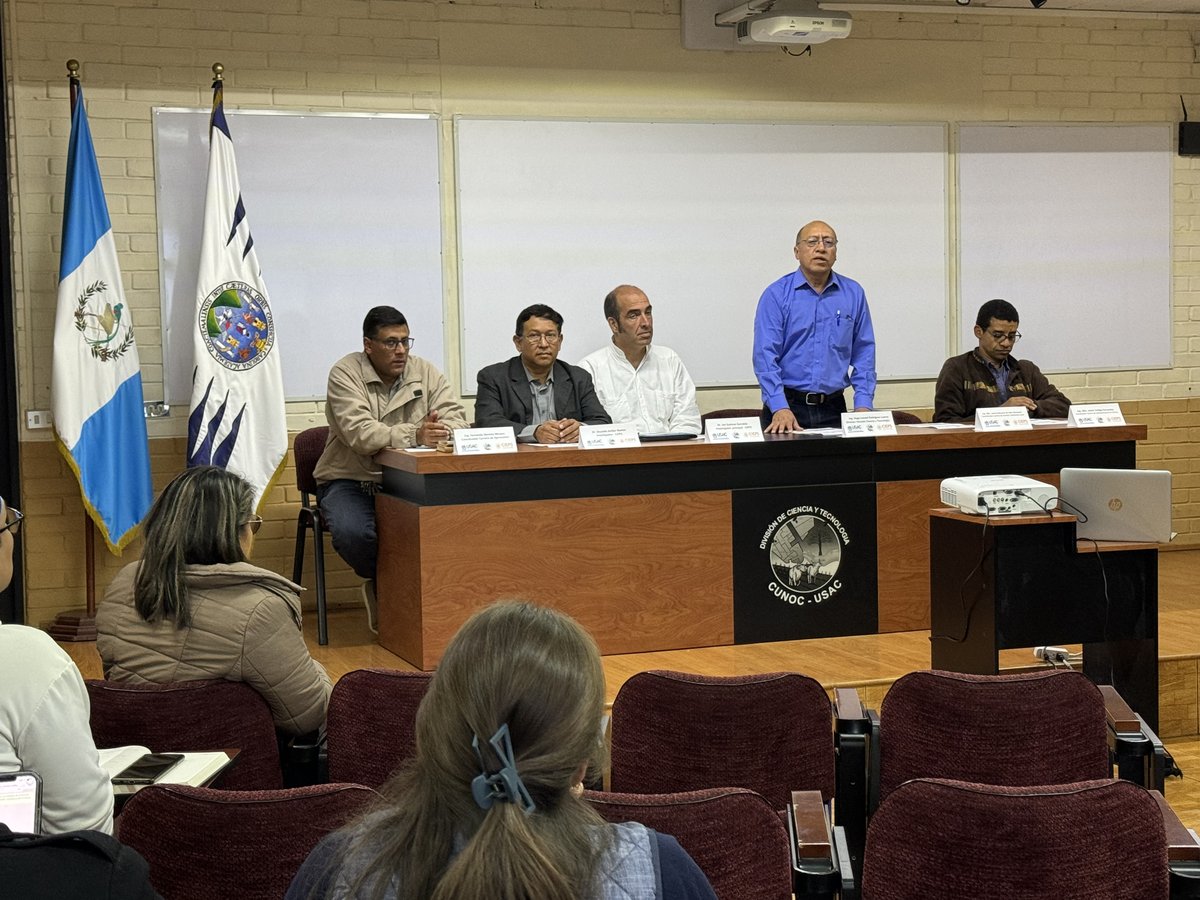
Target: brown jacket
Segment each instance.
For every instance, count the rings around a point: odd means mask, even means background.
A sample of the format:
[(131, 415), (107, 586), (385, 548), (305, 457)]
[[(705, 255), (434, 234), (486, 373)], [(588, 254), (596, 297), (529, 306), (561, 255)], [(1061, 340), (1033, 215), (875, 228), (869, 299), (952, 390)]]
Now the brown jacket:
[(111, 583), (97, 612), (97, 645), (107, 679), (157, 684), (215, 678), (247, 683), (265, 697), (278, 729), (295, 735), (312, 731), (323, 725), (332, 684), (323, 667), (311, 658), (301, 633), (300, 587), (272, 572), (246, 563), (188, 566), (187, 583), (193, 625), (179, 630), (172, 622), (145, 622), (135, 609), (133, 587), (139, 562), (125, 566)]
[(329, 433), (326, 445), (314, 471), (318, 484), (341, 479), (381, 482), (381, 468), (373, 462), (374, 455), (389, 447), (404, 448), (416, 446), (416, 435), (420, 424), (430, 410), (436, 409), (442, 422), (452, 429), (467, 426), (464, 410), (441, 372), (422, 358), (409, 356), (400, 386), (392, 396), (363, 351), (345, 356), (333, 366), (328, 379), (326, 405)]
[[(977, 351), (973, 351), (948, 359), (944, 364), (936, 384), (933, 420), (939, 422), (974, 420), (976, 408), (999, 407), (1001, 403), (994, 374), (979, 357)], [(1058, 418), (1067, 416), (1071, 401), (1048, 380), (1032, 362), (1009, 357), (1008, 365), (1012, 371), (1009, 377), (1008, 390), (1009, 397), (1020, 396), (1031, 397), (1037, 404), (1037, 409), (1031, 413), (1031, 417)]]

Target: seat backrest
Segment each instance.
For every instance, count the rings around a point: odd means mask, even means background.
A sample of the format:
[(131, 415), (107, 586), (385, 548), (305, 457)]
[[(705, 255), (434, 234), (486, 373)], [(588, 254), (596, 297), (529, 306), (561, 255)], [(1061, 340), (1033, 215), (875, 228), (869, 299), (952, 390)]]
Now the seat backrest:
[(401, 763), (413, 754), (415, 747), (415, 718), (417, 709), (428, 688), (433, 673), (378, 669), (361, 669), (346, 673), (335, 683), (330, 699), (326, 726), (329, 778), (333, 781), (357, 783), (373, 787), (381, 786)]
[(901, 677), (890, 688), (881, 705), (879, 793), (881, 800), (905, 780), (921, 777), (947, 778), (1001, 785), (1057, 784), (1111, 777), (1112, 771), (1107, 745), (1107, 726), (1103, 698), (1093, 683), (1077, 671), (1053, 670), (1012, 675), (971, 675), (938, 671), (914, 672)]
[(760, 417), (762, 413), (762, 407), (755, 408), (727, 408), (715, 410), (701, 415), (702, 422), (706, 422), (711, 419)]
[(277, 737), (269, 707), (256, 690), (241, 682), (212, 680), (151, 684), (90, 680), (86, 682), (91, 705), (90, 726), (97, 747), (104, 748), (141, 744), (154, 752), (195, 752), (238, 748), (240, 752), (233, 765), (223, 773), (217, 784), (228, 790), (276, 789), (283, 786)]
[(294, 440), (294, 452), (297, 486), (300, 491), (313, 496), (316, 492), (316, 482), (314, 476), (314, 470), (326, 444), (329, 430), (328, 426), (317, 426), (297, 433)]
[(896, 788), (880, 806), (868, 828), (862, 880), (862, 900), (919, 900), (968, 896), (974, 900), (1093, 900), (1165, 900), (1169, 895), (1168, 857), (1161, 811), (1147, 791), (1131, 782), (1107, 779), (1066, 785), (1021, 787), (983, 785), (940, 779), (918, 779)]
[(907, 411), (894, 409), (890, 411), (895, 424), (900, 425), (905, 425), (920, 424), (922, 421), (920, 417), (913, 413)]
[(611, 789), (629, 793), (668, 793), (718, 787), (742, 787), (759, 793), (777, 810), (785, 809), (793, 790), (820, 790), (826, 803), (833, 797), (835, 776), (831, 705), (822, 685), (807, 676), (788, 672), (728, 677), (695, 675), (668, 671), (647, 671), (636, 674), (623, 684), (613, 702), (611, 724)]
[(130, 798), (119, 818), (120, 841), (137, 850), (149, 862), (151, 883), (165, 900), (280, 900), (298, 869), (315, 845), (377, 798), (376, 792), (360, 785), (328, 784), (273, 791), (222, 791), (179, 785), (151, 785)]
[(704, 872), (720, 900), (788, 900), (792, 895), (792, 878), (787, 832), (778, 813), (759, 794), (740, 788), (717, 788), (689, 792), (662, 794), (627, 794), (588, 791), (584, 796), (607, 821), (615, 823), (635, 821), (664, 834), (673, 836)]

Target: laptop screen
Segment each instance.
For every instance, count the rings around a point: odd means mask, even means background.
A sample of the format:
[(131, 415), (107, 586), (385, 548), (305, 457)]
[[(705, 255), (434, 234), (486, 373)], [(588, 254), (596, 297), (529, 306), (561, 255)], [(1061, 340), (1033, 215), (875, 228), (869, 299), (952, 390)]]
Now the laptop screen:
[(1061, 510), (1078, 515), (1077, 537), (1085, 539), (1166, 543), (1171, 540), (1171, 471), (1163, 470), (1066, 468), (1061, 471), (1059, 495)]

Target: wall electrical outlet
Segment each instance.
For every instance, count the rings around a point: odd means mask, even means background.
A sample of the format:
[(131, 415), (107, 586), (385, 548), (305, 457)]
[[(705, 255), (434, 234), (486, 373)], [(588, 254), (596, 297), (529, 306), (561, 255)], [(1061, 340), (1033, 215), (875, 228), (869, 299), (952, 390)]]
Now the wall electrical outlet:
[(51, 411), (47, 410), (27, 410), (26, 415), (26, 423), (28, 429), (43, 429), (51, 427), (52, 423), (52, 418)]

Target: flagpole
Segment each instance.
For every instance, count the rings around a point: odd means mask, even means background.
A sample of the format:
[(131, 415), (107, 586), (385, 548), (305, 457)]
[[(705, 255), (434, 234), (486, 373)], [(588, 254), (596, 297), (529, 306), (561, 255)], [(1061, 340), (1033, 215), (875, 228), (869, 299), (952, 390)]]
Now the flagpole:
[[(95, 619), (96, 606), (95, 587), (95, 549), (94, 545), (95, 529), (93, 522), (85, 509), (83, 514), (84, 520), (86, 606), (84, 610), (72, 610), (58, 614), (48, 633), (58, 641), (76, 642), (81, 641), (95, 641), (97, 634)], [(69, 81), (70, 108), (73, 115), (78, 100), (79, 74), (80, 64), (77, 59), (69, 59), (66, 63)]]
[(77, 101), (79, 81), (78, 75), (80, 64), (77, 59), (69, 59), (66, 64), (68, 70), (69, 84), (70, 110), (73, 115)]

